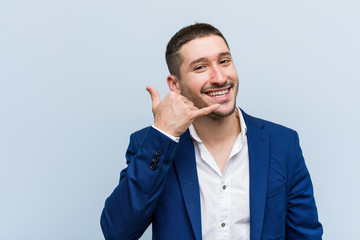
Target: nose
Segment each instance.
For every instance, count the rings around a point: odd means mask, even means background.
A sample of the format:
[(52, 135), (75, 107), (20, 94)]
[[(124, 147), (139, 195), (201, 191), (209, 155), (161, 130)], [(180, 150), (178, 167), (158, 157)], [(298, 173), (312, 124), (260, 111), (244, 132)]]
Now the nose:
[(227, 79), (223, 69), (221, 69), (221, 67), (217, 65), (214, 65), (212, 68), (210, 80), (211, 84), (218, 85), (223, 85), (226, 81)]

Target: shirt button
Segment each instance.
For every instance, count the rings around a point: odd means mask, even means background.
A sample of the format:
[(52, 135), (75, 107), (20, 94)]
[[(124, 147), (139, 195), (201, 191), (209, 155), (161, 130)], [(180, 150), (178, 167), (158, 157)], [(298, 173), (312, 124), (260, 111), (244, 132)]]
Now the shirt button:
[(224, 191), (226, 189), (226, 185), (224, 185), (222, 187)]
[(221, 227), (225, 227), (225, 223), (221, 223)]

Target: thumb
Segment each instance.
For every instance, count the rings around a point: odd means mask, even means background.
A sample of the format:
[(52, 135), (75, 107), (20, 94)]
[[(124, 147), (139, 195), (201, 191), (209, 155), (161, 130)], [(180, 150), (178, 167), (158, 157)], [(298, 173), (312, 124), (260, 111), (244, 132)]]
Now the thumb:
[(152, 108), (155, 109), (160, 102), (161, 101), (160, 96), (158, 92), (154, 87), (148, 86), (147, 85), (146, 89), (150, 94), (152, 101)]

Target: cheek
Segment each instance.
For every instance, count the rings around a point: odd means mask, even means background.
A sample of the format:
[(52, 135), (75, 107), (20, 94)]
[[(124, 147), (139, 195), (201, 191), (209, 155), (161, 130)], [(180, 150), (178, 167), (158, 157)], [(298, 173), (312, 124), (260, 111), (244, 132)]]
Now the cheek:
[(200, 93), (201, 89), (205, 86), (208, 81), (209, 78), (207, 73), (203, 73), (199, 74), (190, 74), (187, 78), (183, 83), (183, 87), (189, 90), (187, 91), (189, 92)]
[(200, 94), (201, 88), (197, 88), (199, 87), (195, 85), (184, 85), (179, 89), (181, 90), (181, 94), (190, 99), (192, 99), (196, 98), (196, 96)]
[(227, 69), (226, 73), (228, 77), (229, 76), (232, 80), (234, 80), (238, 78), (237, 72), (235, 67), (234, 67)]

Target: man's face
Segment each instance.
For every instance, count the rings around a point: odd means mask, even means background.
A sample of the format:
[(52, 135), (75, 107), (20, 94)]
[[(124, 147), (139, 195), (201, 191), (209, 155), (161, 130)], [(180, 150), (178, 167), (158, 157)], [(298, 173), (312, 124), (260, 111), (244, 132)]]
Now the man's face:
[(201, 108), (218, 103), (220, 104), (220, 108), (211, 114), (212, 116), (223, 117), (229, 116), (235, 111), (236, 99), (238, 88), (238, 76), (229, 49), (224, 41), (221, 37), (214, 35), (204, 37), (195, 39), (185, 44), (181, 47), (179, 52), (183, 60), (180, 67), (181, 79), (178, 81), (181, 94), (193, 102), (196, 107)]

